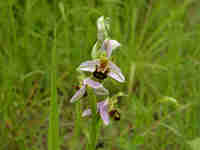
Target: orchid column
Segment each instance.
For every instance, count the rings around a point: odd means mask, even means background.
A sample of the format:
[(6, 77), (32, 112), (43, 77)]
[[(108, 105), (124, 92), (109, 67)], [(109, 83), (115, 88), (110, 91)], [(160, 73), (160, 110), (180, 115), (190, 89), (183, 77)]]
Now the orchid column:
[[(94, 150), (96, 145), (97, 137), (97, 128), (99, 120), (98, 117), (101, 117), (105, 125), (108, 125), (110, 121), (110, 117), (118, 118), (118, 121), (120, 115), (118, 111), (114, 108), (116, 101), (116, 96), (110, 98), (108, 90), (104, 88), (103, 83), (106, 81), (107, 77), (114, 79), (119, 82), (124, 82), (125, 78), (121, 72), (120, 68), (111, 61), (111, 56), (113, 51), (117, 49), (121, 44), (115, 40), (112, 40), (109, 36), (109, 31), (110, 27), (109, 22), (109, 18), (104, 18), (103, 16), (97, 19), (97, 30), (98, 28), (97, 36), (97, 40), (92, 50), (91, 57), (92, 55), (92, 60), (89, 60), (82, 63), (80, 65), (77, 69), (80, 72), (89, 72), (91, 76), (87, 77), (83, 74), (82, 80), (80, 81), (80, 85), (77, 91), (70, 101), (75, 102), (85, 96), (88, 95), (90, 101), (91, 109), (89, 108), (82, 113), (83, 117), (92, 115), (92, 124), (89, 141), (89, 149)], [(98, 95), (104, 95), (106, 96), (105, 100), (99, 101)], [(121, 95), (119, 93), (115, 95)], [(90, 94), (85, 94), (88, 93)]]

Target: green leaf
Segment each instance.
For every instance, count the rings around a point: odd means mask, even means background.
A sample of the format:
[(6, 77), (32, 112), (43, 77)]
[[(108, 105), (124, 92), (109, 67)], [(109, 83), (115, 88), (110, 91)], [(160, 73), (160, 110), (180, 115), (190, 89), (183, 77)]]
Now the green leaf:
[(176, 99), (172, 97), (166, 96), (165, 96), (161, 98), (160, 102), (162, 103), (166, 102), (170, 102), (175, 104), (178, 105), (178, 103)]

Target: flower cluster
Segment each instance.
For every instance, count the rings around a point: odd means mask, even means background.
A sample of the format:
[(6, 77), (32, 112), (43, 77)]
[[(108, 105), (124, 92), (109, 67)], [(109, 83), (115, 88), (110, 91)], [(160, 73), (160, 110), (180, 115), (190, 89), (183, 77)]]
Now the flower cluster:
[[(93, 47), (91, 55), (92, 55), (92, 60), (84, 61), (86, 62), (81, 63), (77, 70), (81, 72), (90, 72), (91, 76), (86, 78), (82, 80), (77, 92), (75, 94), (71, 99), (70, 102), (74, 102), (80, 99), (87, 93), (87, 89), (88, 87), (93, 89), (95, 94), (98, 95), (105, 95), (107, 96), (106, 100), (101, 101), (97, 103), (97, 111), (102, 119), (105, 125), (109, 125), (109, 119), (110, 115), (111, 117), (115, 115), (116, 116), (114, 117), (119, 119), (119, 113), (117, 110), (113, 109), (113, 103), (112, 98), (108, 98), (109, 92), (106, 88), (105, 89), (102, 83), (107, 77), (109, 77), (116, 80), (121, 83), (125, 81), (125, 78), (121, 72), (120, 68), (111, 61), (111, 56), (113, 51), (117, 49), (120, 45), (118, 41), (110, 39), (109, 34), (108, 33), (110, 28), (109, 23), (109, 18), (104, 18), (103, 16), (99, 18), (98, 17), (97, 24), (97, 40), (94, 46)], [(92, 112), (91, 109), (88, 109), (84, 111), (82, 115), (83, 117), (91, 115)]]

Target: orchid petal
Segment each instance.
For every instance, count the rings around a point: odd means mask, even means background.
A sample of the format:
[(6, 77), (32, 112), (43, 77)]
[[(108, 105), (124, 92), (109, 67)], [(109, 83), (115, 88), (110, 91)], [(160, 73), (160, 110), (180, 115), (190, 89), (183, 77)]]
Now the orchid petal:
[(84, 84), (86, 84), (91, 87), (95, 89), (102, 87), (102, 83), (101, 85), (100, 83), (93, 80), (89, 78), (87, 78), (84, 80)]
[(109, 58), (111, 55), (113, 50), (114, 50), (121, 45), (120, 44), (118, 41), (114, 40), (110, 40), (108, 41), (107, 50), (107, 57)]
[(104, 40), (102, 47), (102, 50), (106, 50), (107, 55), (108, 59), (111, 55), (113, 50), (114, 50), (121, 45), (120, 44), (118, 41), (114, 40)]
[(109, 76), (116, 80), (120, 82), (124, 82), (125, 80), (125, 78), (121, 72), (120, 68), (115, 65), (115, 64), (110, 61), (109, 62), (110, 72), (108, 73), (108, 77)]
[(82, 117), (90, 116), (92, 114), (91, 109), (87, 109), (85, 110), (84, 110), (83, 114), (82, 112)]
[(102, 119), (105, 125), (108, 125), (109, 124), (109, 120), (108, 107), (108, 103), (106, 99), (105, 101), (98, 103), (99, 108), (99, 112)]
[[(97, 103), (97, 113), (98, 111), (105, 125), (108, 125), (109, 124), (109, 120), (108, 107), (108, 99), (105, 100)], [(87, 109), (83, 111), (85, 112), (82, 113), (82, 117), (88, 116), (92, 114), (92, 113), (91, 109)]]
[(78, 100), (85, 94), (86, 90), (86, 86), (83, 86), (83, 87), (79, 89), (71, 99), (70, 102), (72, 103)]
[(95, 81), (90, 79), (91, 78), (88, 78), (84, 80), (84, 84), (86, 84), (94, 89), (95, 93), (98, 95), (108, 95), (109, 93), (107, 89), (103, 87), (103, 85), (98, 82)]
[(95, 89), (94, 90), (95, 94), (100, 95), (108, 95), (109, 93), (109, 92), (106, 88), (102, 87), (99, 88)]
[(80, 67), (79, 65), (78, 70), (92, 72), (94, 72), (96, 68), (96, 66), (100, 64), (100, 61), (98, 60), (93, 60), (91, 61), (86, 61), (80, 64)]
[(109, 103), (108, 98), (105, 100), (97, 103), (97, 108), (99, 112), (99, 110), (100, 106), (104, 106), (108, 105), (108, 101)]

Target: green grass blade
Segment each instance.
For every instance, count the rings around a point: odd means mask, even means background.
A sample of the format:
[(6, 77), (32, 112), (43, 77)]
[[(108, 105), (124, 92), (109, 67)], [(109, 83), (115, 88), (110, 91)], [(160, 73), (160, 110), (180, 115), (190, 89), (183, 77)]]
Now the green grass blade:
[(92, 112), (92, 120), (90, 129), (89, 146), (89, 150), (94, 150), (96, 146), (97, 140), (97, 131), (98, 123), (97, 112), (96, 114), (97, 110), (97, 108), (96, 104), (97, 106), (96, 98), (94, 94), (92, 89), (89, 89), (90, 100), (90, 104)]

